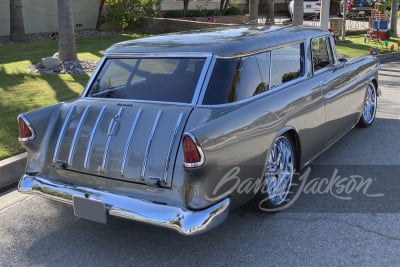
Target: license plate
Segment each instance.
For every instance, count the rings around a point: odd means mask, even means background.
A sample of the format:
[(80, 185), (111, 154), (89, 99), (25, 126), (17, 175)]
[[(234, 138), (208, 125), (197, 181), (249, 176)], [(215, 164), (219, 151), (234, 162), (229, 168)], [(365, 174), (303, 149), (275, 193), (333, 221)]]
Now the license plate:
[(360, 16), (361, 15), (364, 15), (365, 13), (365, 11), (359, 11)]
[(311, 8), (311, 5), (306, 5), (306, 8)]
[(106, 223), (106, 212), (105, 205), (103, 202), (96, 200), (74, 196), (73, 197), (73, 207), (75, 216), (86, 219), (94, 221), (101, 223)]

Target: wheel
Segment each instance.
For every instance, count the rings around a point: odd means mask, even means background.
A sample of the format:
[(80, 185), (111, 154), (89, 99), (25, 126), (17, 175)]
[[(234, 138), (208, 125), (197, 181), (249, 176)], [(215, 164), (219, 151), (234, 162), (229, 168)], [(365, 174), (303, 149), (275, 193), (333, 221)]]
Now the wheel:
[(358, 126), (363, 127), (367, 127), (371, 126), (375, 119), (377, 108), (377, 91), (374, 84), (370, 82), (369, 81), (366, 94), (362, 113), (358, 123)]
[(270, 148), (264, 169), (263, 175), (264, 185), (254, 200), (258, 203), (258, 209), (265, 211), (273, 211), (278, 208), (283, 207), (290, 201), (290, 196), (294, 195), (291, 190), (295, 172), (295, 162), (296, 162), (293, 144), (289, 136), (285, 134), (276, 139)]

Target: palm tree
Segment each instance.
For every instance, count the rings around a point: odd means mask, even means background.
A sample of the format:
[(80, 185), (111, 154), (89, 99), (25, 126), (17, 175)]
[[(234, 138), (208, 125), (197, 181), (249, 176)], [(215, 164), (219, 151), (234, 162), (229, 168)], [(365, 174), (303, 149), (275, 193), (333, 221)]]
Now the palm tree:
[(322, 7), (321, 5), (320, 20), (320, 27), (322, 27), (328, 29), (329, 27), (329, 18), (330, 4), (330, 0), (323, 0), (321, 1)]
[(296, 26), (301, 25), (303, 25), (304, 14), (304, 10), (303, 5), (304, 1), (302, 0), (294, 0), (293, 10), (292, 25)]
[(20, 0), (10, 0), (10, 40), (18, 42), (23, 41), (25, 40), (25, 36), (24, 23), (22, 9), (22, 1)]
[(275, 1), (273, 0), (267, 0), (266, 3), (266, 22), (264, 23), (269, 24), (274, 24), (274, 7)]
[(72, 0), (57, 0), (58, 20), (59, 45), (59, 58), (61, 61), (70, 60), (75, 60), (77, 59), (75, 39), (74, 30), (73, 16), (72, 9)]
[(391, 23), (390, 28), (393, 33), (393, 37), (397, 37), (397, 27), (398, 13), (398, 9), (399, 1), (397, 0), (392, 0), (391, 13)]
[(183, 16), (187, 16), (188, 14), (189, 0), (183, 0)]
[(249, 23), (252, 24), (258, 24), (258, 8), (259, 0), (249, 0)]

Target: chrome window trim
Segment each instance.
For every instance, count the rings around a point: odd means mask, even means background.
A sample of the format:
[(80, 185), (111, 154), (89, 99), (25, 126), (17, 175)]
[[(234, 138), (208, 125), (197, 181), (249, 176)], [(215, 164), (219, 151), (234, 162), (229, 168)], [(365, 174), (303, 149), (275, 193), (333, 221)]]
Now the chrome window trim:
[(84, 97), (86, 98), (81, 98), (81, 100), (100, 101), (115, 102), (117, 105), (123, 103), (127, 102), (132, 103), (154, 104), (167, 105), (184, 106), (188, 107), (192, 107), (192, 103), (171, 102), (163, 101), (158, 101), (142, 100), (126, 99), (122, 99), (112, 98), (114, 99), (108, 98), (102, 98), (88, 97)]
[[(261, 98), (274, 93), (285, 88), (285, 87), (293, 85), (302, 81), (308, 78), (306, 69), (307, 65), (306, 54), (307, 56), (307, 48), (305, 40), (304, 42), (299, 42), (289, 43), (286, 45), (277, 46), (272, 49), (269, 48), (262, 52), (255, 54), (251, 54), (254, 55), (271, 52), (273, 49), (277, 49), (288, 46), (293, 45), (299, 44), (302, 51), (303, 63), (304, 71), (303, 75), (298, 77), (294, 79), (271, 88), (264, 92), (235, 102), (220, 104), (213, 105), (209, 105), (201, 104), (203, 102), (204, 98), (208, 85), (210, 79), (217, 59), (236, 59), (234, 58), (223, 58), (216, 56), (214, 56), (210, 66), (210, 70), (206, 78), (200, 98), (196, 107), (212, 108), (229, 107), (234, 105), (238, 105), (252, 101), (257, 100), (255, 99)], [(268, 73), (271, 78), (271, 65), (270, 63)], [(269, 53), (269, 61), (271, 64), (271, 59), (272, 53)], [(303, 46), (300, 45), (303, 44)]]
[(166, 103), (184, 105), (193, 106), (197, 104), (204, 83), (204, 79), (209, 69), (210, 62), (211, 62), (213, 57), (211, 53), (197, 53), (199, 52), (191, 53), (156, 53), (152, 54), (144, 53), (119, 53), (105, 54), (89, 81), (84, 91), (81, 96), (81, 99), (95, 99), (97, 100), (106, 98), (92, 97), (87, 96), (89, 91), (100, 71), (106, 60), (111, 59), (117, 59), (122, 58), (126, 59), (138, 57), (143, 58), (200, 58), (198, 59), (204, 58), (205, 60), (203, 67), (198, 79), (193, 95), (191, 103), (175, 102), (160, 101), (146, 100), (124, 99), (107, 99), (107, 101), (114, 100), (121, 102), (122, 101), (137, 101), (141, 103)]
[(306, 39), (301, 39), (294, 41), (285, 43), (283, 44), (272, 46), (270, 46), (267, 48), (260, 49), (244, 53), (240, 53), (232, 55), (225, 55), (227, 56), (222, 55), (218, 55), (214, 56), (217, 58), (224, 59), (232, 59), (246, 57), (263, 53), (273, 50), (277, 49), (282, 48), (293, 45), (305, 43), (308, 40)]

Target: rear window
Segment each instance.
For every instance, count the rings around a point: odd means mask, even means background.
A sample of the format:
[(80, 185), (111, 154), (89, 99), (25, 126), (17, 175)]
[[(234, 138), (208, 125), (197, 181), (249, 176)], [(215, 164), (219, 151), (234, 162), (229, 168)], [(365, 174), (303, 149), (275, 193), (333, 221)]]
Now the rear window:
[(106, 60), (103, 66), (96, 77), (86, 96), (100, 98), (112, 98), (138, 100), (160, 101), (171, 102), (191, 103), (199, 78), (201, 72), (205, 62), (205, 58), (112, 58)]

